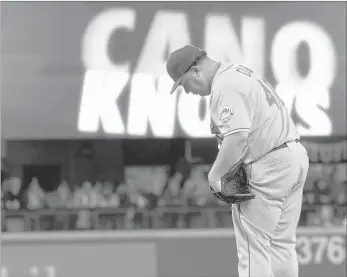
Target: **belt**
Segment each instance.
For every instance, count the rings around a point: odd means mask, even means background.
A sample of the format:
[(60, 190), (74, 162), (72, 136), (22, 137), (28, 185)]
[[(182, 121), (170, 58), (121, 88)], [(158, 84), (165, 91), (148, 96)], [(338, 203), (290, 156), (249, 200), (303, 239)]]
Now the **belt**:
[[(284, 143), (281, 145), (272, 149), (269, 153), (283, 148), (288, 147), (287, 144), (288, 143), (290, 142), (285, 142), (287, 143)], [(298, 143), (299, 141), (299, 139), (297, 139), (296, 138), (295, 143)]]
[(265, 154), (265, 155), (258, 158), (247, 164), (245, 165), (247, 166), (251, 164), (256, 162), (262, 158), (266, 155), (272, 152), (283, 148), (288, 147), (287, 144), (288, 143), (293, 142), (298, 143), (299, 141), (299, 139), (294, 140), (296, 141), (289, 141), (279, 146), (274, 148)]

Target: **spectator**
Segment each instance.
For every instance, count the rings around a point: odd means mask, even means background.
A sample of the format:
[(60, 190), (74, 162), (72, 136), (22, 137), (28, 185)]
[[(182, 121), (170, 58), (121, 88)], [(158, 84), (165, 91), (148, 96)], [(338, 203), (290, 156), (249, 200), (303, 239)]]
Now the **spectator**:
[(332, 206), (328, 205), (323, 205), (322, 207), (321, 205), (320, 214), (321, 226), (324, 227), (330, 228), (336, 226), (336, 221), (334, 218), (334, 213)]
[(98, 205), (99, 197), (98, 193), (97, 188), (93, 187), (92, 183), (88, 181), (86, 181), (82, 184), (83, 185), (75, 190), (73, 201), (74, 207), (81, 208), (94, 208)]
[(120, 207), (124, 208), (132, 206), (131, 205), (128, 195), (128, 188), (127, 184), (123, 181), (118, 185), (117, 186), (117, 193), (120, 199)]
[(7, 178), (7, 174), (5, 170), (1, 169), (1, 183), (3, 183)]
[(336, 183), (335, 183), (332, 189), (333, 189), (333, 195), (334, 213), (334, 217), (341, 222), (339, 223), (343, 225), (343, 221), (346, 217), (346, 206), (347, 202), (346, 195), (347, 192), (346, 187), (346, 182), (338, 182)]
[(6, 184), (6, 180), (3, 180), (1, 183), (1, 208), (4, 208), (4, 198), (6, 194), (7, 190), (6, 186), (5, 188)]
[(334, 175), (333, 173), (335, 179), (339, 181), (343, 182), (347, 181), (347, 163), (338, 163), (335, 167)]
[(96, 191), (93, 187), (91, 183), (92, 182), (87, 181), (82, 184), (82, 186), (75, 191), (73, 202), (73, 206), (76, 208), (80, 208), (81, 209), (78, 214), (76, 225), (76, 228), (80, 230), (86, 230), (91, 228), (92, 226), (91, 217), (91, 213), (89, 209), (97, 206), (97, 202), (98, 200), (96, 196)]
[(158, 203), (163, 193), (164, 188), (168, 178), (168, 173), (169, 169), (168, 167), (164, 168), (157, 168), (153, 167), (152, 170), (152, 174), (153, 178), (151, 182), (154, 185), (148, 186), (149, 190), (148, 188), (144, 193), (143, 191), (143, 195), (147, 200), (148, 202), (147, 209), (152, 210), (153, 210), (158, 207)]
[[(347, 205), (346, 192), (347, 194), (347, 186), (346, 173), (340, 168), (345, 169), (344, 167), (338, 167), (335, 173), (333, 176), (332, 183), (332, 202), (339, 205)], [(338, 168), (340, 169), (339, 171)]]
[[(183, 194), (187, 199), (190, 206), (204, 207), (208, 205), (212, 195), (209, 189), (209, 186), (207, 178), (207, 174), (205, 174), (203, 166), (196, 166), (192, 168), (191, 173), (189, 179), (185, 183), (183, 190)], [(195, 212), (187, 214), (185, 218), (187, 226), (192, 227), (201, 227), (205, 224), (203, 215), (202, 217), (200, 213)]]
[(59, 196), (57, 190), (50, 192), (46, 192), (45, 195), (45, 201), (46, 207), (48, 207), (50, 209), (54, 209), (59, 208)]
[[(1, 175), (2, 173), (1, 190), (1, 209), (4, 209), (5, 207), (5, 197), (7, 197), (8, 187), (8, 183), (9, 183), (6, 175), (6, 179), (3, 172), (2, 171)], [(3, 220), (2, 221), (2, 230), (4, 230), (4, 220)], [(5, 213), (1, 213), (3, 219)]]
[(146, 207), (148, 203), (147, 199), (133, 186), (129, 185), (128, 188), (128, 194), (129, 200), (132, 205), (137, 208), (142, 209)]
[[(114, 184), (108, 181), (104, 181), (101, 186), (100, 191), (99, 207), (106, 208), (118, 208), (120, 205), (120, 198), (118, 194), (116, 189), (117, 189)], [(122, 214), (118, 214), (116, 213), (113, 215), (105, 214), (100, 214), (99, 217), (99, 228), (104, 229), (116, 229), (121, 228), (123, 227), (124, 217)]]
[(100, 199), (100, 197), (102, 193), (103, 182), (99, 181), (97, 181), (94, 185), (94, 191), (95, 195), (99, 196), (98, 202)]
[(181, 183), (183, 179), (183, 176), (181, 172), (176, 172), (168, 181), (168, 185), (164, 187), (161, 198), (158, 203), (158, 206), (168, 206), (183, 205), (185, 204), (185, 200), (182, 195), (181, 192)]
[[(58, 209), (71, 208), (72, 204), (71, 197), (72, 199), (71, 191), (66, 181), (62, 181), (54, 191), (45, 193), (45, 198), (46, 206), (51, 209)], [(48, 215), (44, 217), (40, 217), (42, 221), (41, 224), (42, 229), (43, 221), (46, 226), (45, 230), (46, 229), (51, 230), (63, 230), (68, 229), (69, 224), (68, 219), (69, 221), (69, 215), (64, 212), (57, 211), (54, 215)]]
[(324, 179), (320, 179), (315, 182), (313, 186), (313, 190), (307, 195), (307, 200), (309, 204), (320, 204), (324, 205), (325, 204), (330, 204), (332, 201), (332, 191), (330, 186), (328, 182)]
[(126, 220), (126, 228), (131, 228), (133, 229), (138, 228), (142, 228), (143, 226), (143, 213), (138, 213), (137, 210), (144, 210), (144, 208), (146, 208), (148, 204), (148, 200), (138, 191), (134, 185), (128, 184), (127, 188), (127, 195), (130, 206), (128, 210), (127, 209)]
[(1, 189), (1, 209), (5, 208), (4, 207), (4, 195), (5, 195), (3, 191), (3, 189)]
[[(186, 200), (181, 192), (181, 183), (183, 179), (183, 174), (180, 172), (176, 172), (168, 181), (167, 185), (164, 187), (161, 198), (159, 199), (158, 204), (159, 207), (165, 207), (182, 206), (187, 204)], [(160, 222), (156, 223), (154, 224), (158, 225), (160, 223), (161, 227), (168, 228), (180, 228), (185, 225), (183, 217), (176, 212), (172, 212), (169, 210), (162, 209), (164, 210), (159, 210), (159, 214)]]
[(58, 205), (61, 208), (71, 208), (72, 206), (72, 193), (71, 189), (69, 185), (66, 181), (62, 181), (57, 189), (58, 197), (59, 200)]
[(52, 209), (61, 208), (71, 208), (72, 206), (72, 193), (70, 188), (67, 182), (62, 180), (54, 192), (46, 192), (46, 202), (48, 207)]
[(337, 224), (341, 226), (343, 226), (343, 222), (346, 217), (346, 211), (347, 199), (346, 195), (347, 191), (346, 170), (346, 164), (342, 163), (335, 165), (335, 169), (331, 177), (332, 201), (334, 205), (334, 216), (338, 222)]
[(183, 189), (183, 194), (188, 198), (190, 205), (203, 207), (207, 205), (211, 197), (211, 191), (210, 193), (207, 177), (202, 167), (196, 167), (192, 169), (191, 174), (188, 180), (187, 180)]
[(186, 199), (189, 206), (191, 206), (195, 204), (195, 197), (194, 197), (199, 185), (200, 179), (199, 173), (197, 172), (196, 168), (193, 168), (189, 177), (184, 184), (183, 188), (182, 189), (182, 193), (185, 198)]
[(304, 224), (310, 226), (315, 227), (319, 227), (321, 224), (320, 218), (318, 213), (317, 212), (309, 211), (306, 214), (306, 224)]
[(40, 187), (38, 179), (34, 177), (31, 181), (28, 187), (27, 191), (27, 195), (28, 203), (27, 208), (31, 210), (43, 209), (45, 206), (45, 195), (44, 191)]
[(20, 179), (16, 177), (12, 177), (4, 181), (4, 187), (6, 188), (4, 192), (3, 198), (4, 204), (4, 208), (8, 210), (17, 210), (26, 208), (27, 201), (21, 192), (22, 184)]
[(189, 161), (184, 157), (179, 157), (175, 165), (174, 170), (175, 174), (179, 173), (180, 175), (181, 173), (182, 177), (180, 181), (180, 189), (181, 191), (183, 187), (186, 180), (189, 178), (191, 169), (191, 165)]
[(115, 208), (120, 206), (120, 198), (116, 191), (114, 186), (111, 182), (105, 181), (102, 186), (100, 190), (100, 195), (99, 206), (102, 207), (111, 207)]

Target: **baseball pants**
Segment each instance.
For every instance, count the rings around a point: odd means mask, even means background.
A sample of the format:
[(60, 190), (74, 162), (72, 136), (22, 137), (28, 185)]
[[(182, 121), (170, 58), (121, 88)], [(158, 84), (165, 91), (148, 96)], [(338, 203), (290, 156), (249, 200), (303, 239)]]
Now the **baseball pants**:
[(307, 152), (300, 142), (289, 142), (286, 147), (273, 151), (249, 166), (250, 185), (257, 198), (253, 200), (232, 206), (233, 220), (239, 262), (238, 267), (239, 277), (298, 277), (298, 263), (296, 251), (296, 231), (301, 211), (303, 189), (309, 165)]

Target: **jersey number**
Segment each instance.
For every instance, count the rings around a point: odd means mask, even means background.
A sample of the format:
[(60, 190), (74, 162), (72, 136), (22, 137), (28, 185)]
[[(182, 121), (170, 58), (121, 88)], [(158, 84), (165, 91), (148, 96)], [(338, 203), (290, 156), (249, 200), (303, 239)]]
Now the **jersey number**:
[[(280, 109), (284, 104), (283, 102), (276, 93), (275, 91), (269, 83), (262, 78), (261, 77), (258, 81), (265, 93), (266, 99), (270, 107), (271, 106), (274, 104)], [(237, 65), (236, 70), (241, 73), (245, 75), (251, 77), (253, 73), (253, 71), (252, 70), (242, 65)]]
[(265, 93), (265, 94), (267, 101), (271, 107), (274, 103), (276, 105), (279, 110), (284, 104), (283, 102), (272, 87), (268, 82), (263, 79), (259, 79), (258, 81), (259, 83), (262, 87)]

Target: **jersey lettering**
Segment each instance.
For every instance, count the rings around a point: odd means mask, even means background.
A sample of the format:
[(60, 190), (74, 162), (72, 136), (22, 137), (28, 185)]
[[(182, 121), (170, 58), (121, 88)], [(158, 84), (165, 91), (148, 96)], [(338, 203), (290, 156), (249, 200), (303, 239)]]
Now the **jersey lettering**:
[(251, 77), (253, 73), (254, 72), (250, 69), (242, 65), (237, 65), (236, 70), (236, 71), (241, 73), (247, 76)]
[[(260, 85), (265, 93), (266, 99), (270, 107), (275, 104), (279, 110), (284, 104), (282, 100), (281, 100), (273, 88), (267, 81), (262, 78), (257, 78)], [(236, 67), (236, 71), (250, 77), (252, 76), (253, 72), (252, 70), (242, 65), (237, 65)]]

